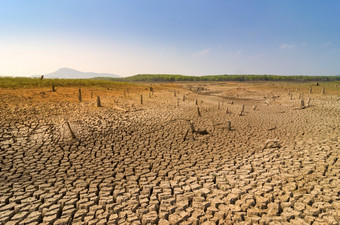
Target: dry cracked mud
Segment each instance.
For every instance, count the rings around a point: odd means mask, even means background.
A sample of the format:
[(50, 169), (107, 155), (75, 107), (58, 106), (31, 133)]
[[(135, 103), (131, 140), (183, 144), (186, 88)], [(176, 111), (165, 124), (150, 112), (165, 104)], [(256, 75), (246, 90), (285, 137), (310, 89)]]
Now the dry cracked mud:
[[(194, 84), (155, 89), (154, 94), (144, 90), (124, 97), (123, 91), (111, 95), (109, 89), (101, 100), (103, 107), (95, 107), (95, 98), (89, 98), (89, 90), (82, 90), (87, 97), (81, 102), (76, 102), (78, 89), (74, 88), (74, 101), (54, 101), (51, 92), (42, 90), (44, 101), (33, 100), (37, 91), (30, 97), (20, 95), (20, 90), (6, 91), (1, 93), (0, 120), (0, 224), (307, 224), (339, 224), (340, 218), (340, 126), (340, 93), (339, 89), (330, 94), (310, 93), (287, 86), (242, 84), (210, 84), (200, 85)], [(307, 107), (301, 108), (301, 98), (307, 103), (307, 98), (311, 99)], [(73, 131), (76, 138), (72, 138), (67, 122)], [(143, 105), (139, 100), (143, 93)], [(63, 94), (61, 87), (56, 93)], [(231, 122), (230, 130), (227, 120)], [(244, 111), (240, 114), (244, 104)]]

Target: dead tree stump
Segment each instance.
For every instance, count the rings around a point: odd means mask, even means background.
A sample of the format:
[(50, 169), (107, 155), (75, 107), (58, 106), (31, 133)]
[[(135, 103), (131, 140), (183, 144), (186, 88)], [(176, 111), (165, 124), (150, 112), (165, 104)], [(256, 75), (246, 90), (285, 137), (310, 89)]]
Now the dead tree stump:
[(301, 99), (301, 109), (304, 109), (305, 107), (304, 101), (305, 100)]
[(322, 94), (325, 94), (325, 88), (322, 89)]
[(201, 117), (201, 115), (199, 107), (197, 107), (197, 112), (199, 117)]
[(241, 111), (239, 115), (242, 116), (243, 116), (245, 106), (244, 105), (243, 103), (242, 106)]
[(76, 137), (73, 131), (72, 130), (70, 125), (69, 122), (66, 122), (71, 134), (72, 138), (76, 139)]
[(230, 131), (231, 131), (231, 121), (227, 121), (227, 130)]
[(229, 114), (230, 112), (227, 106), (226, 110), (226, 114)]
[(141, 104), (143, 104), (143, 95), (141, 95), (140, 98)]
[(97, 96), (97, 107), (102, 107), (100, 98), (101, 97)]
[(82, 96), (81, 89), (79, 89), (78, 95), (78, 99), (81, 103), (82, 99)]
[(53, 92), (57, 91), (55, 90), (55, 86), (56, 85), (52, 84), (52, 92)]

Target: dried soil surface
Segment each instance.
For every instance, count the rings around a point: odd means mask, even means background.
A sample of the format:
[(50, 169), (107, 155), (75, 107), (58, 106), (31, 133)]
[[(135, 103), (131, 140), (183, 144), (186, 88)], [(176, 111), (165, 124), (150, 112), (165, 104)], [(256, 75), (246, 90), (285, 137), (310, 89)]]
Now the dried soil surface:
[[(322, 95), (322, 87), (313, 87), (312, 94), (306, 89), (296, 88), (286, 84), (227, 83), (205, 84), (192, 83), (175, 86), (156, 86), (153, 94), (144, 88), (133, 90), (96, 90), (84, 87), (82, 102), (77, 101), (78, 88), (57, 88), (56, 93), (46, 89), (0, 90), (0, 224), (194, 224), (338, 224), (340, 220), (340, 90), (335, 88)], [(102, 107), (96, 107), (96, 95), (101, 96)], [(73, 139), (67, 121), (75, 134)], [(306, 106), (301, 108), (301, 99)], [(231, 122), (230, 130), (227, 121)]]

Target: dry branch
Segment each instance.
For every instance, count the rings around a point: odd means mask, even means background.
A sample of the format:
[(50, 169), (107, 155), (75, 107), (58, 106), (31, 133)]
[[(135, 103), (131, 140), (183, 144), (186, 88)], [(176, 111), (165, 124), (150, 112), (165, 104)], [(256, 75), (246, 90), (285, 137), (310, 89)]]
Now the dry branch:
[(279, 140), (273, 139), (275, 140), (267, 140), (265, 144), (265, 145), (262, 150), (266, 149), (271, 142), (273, 144), (269, 147), (281, 148), (281, 145)]
[(72, 138), (76, 139), (76, 137), (73, 131), (72, 130), (70, 125), (68, 121), (66, 123), (70, 131)]

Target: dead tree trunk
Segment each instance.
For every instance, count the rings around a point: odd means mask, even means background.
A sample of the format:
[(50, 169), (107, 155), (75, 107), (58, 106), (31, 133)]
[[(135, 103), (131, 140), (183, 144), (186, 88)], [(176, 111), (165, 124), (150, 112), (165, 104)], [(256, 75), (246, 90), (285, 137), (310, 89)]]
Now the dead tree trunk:
[(69, 122), (66, 122), (71, 134), (72, 138), (76, 139), (76, 137), (70, 126)]
[(238, 115), (243, 116), (244, 111), (244, 107), (245, 107), (243, 103), (240, 114)]
[(82, 96), (81, 89), (79, 89), (78, 98), (78, 99), (81, 103), (82, 99)]
[(52, 92), (53, 92), (57, 91), (55, 90), (55, 86), (56, 85), (52, 84)]
[(143, 96), (142, 94), (140, 98), (141, 104), (143, 104)]
[(100, 98), (101, 97), (97, 96), (97, 107), (102, 107)]
[(301, 99), (301, 109), (304, 109), (305, 107), (304, 101), (305, 100)]
[(310, 100), (312, 99), (308, 98), (307, 101), (307, 107), (310, 107)]
[(231, 121), (227, 121), (227, 130), (230, 131), (231, 131)]

